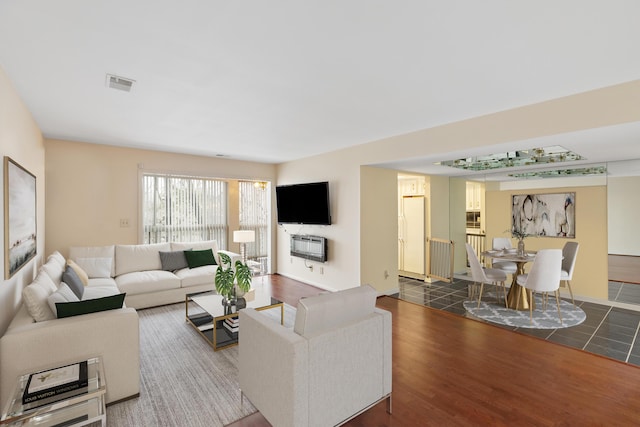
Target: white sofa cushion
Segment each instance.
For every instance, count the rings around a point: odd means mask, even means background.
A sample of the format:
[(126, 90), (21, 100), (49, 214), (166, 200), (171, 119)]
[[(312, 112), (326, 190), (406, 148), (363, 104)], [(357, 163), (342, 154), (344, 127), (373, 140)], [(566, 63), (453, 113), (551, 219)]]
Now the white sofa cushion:
[(362, 318), (374, 312), (377, 295), (376, 291), (368, 284), (334, 293), (326, 293), (311, 297), (300, 299), (297, 307), (294, 332), (305, 337), (309, 337)]
[(162, 268), (159, 251), (169, 251), (171, 247), (170, 243), (159, 243), (157, 244), (123, 245), (116, 245), (115, 250), (115, 267), (116, 277), (128, 273), (155, 270), (162, 270)]
[(216, 265), (209, 265), (190, 269), (191, 268), (186, 268), (176, 271), (175, 274), (181, 281), (183, 287), (187, 287), (196, 286), (204, 284), (210, 284), (214, 286), (217, 267)]
[(171, 242), (171, 251), (182, 251), (191, 249), (194, 250), (199, 250), (212, 249), (216, 263), (217, 263), (219, 266), (220, 262), (218, 254), (219, 249), (216, 240), (208, 240), (210, 241), (190, 242)]
[(47, 274), (41, 270), (32, 283), (23, 289), (22, 294), (23, 300), (31, 317), (37, 322), (55, 319), (55, 315), (49, 306), (48, 302), (48, 298), (56, 289), (55, 285)]
[(114, 278), (94, 278), (89, 280), (87, 287), (98, 286), (109, 286), (113, 287), (117, 289), (117, 286)]
[(54, 286), (53, 290), (57, 289), (57, 285), (61, 282), (63, 273), (64, 273), (65, 267), (60, 265), (57, 259), (51, 259), (41, 266), (40, 271), (44, 271), (48, 276), (51, 280)]
[(73, 302), (79, 301), (79, 299), (66, 283), (62, 282), (59, 287), (58, 290), (50, 295), (49, 296), (47, 301), (52, 312), (57, 316), (56, 303)]
[[(107, 246), (98, 246), (76, 247), (70, 247), (69, 254), (70, 258), (77, 262), (78, 258), (110, 258), (113, 260), (115, 257), (115, 245), (109, 245)], [(112, 262), (111, 277), (115, 277), (115, 262)]]
[(91, 286), (86, 288), (81, 300), (84, 301), (88, 300), (101, 298), (116, 295), (121, 293), (116, 286)]
[(152, 271), (139, 271), (123, 274), (116, 277), (115, 279), (118, 289), (122, 292), (131, 295), (155, 292), (172, 289), (180, 288), (180, 279), (174, 274), (167, 271), (156, 270)]
[(64, 257), (59, 251), (55, 251), (47, 258), (47, 262), (53, 260), (59, 263), (61, 267), (65, 267), (66, 261)]
[(78, 258), (77, 261), (78, 266), (84, 270), (89, 278), (106, 278), (111, 277), (112, 266), (113, 262), (113, 258), (105, 257), (93, 257), (89, 258)]

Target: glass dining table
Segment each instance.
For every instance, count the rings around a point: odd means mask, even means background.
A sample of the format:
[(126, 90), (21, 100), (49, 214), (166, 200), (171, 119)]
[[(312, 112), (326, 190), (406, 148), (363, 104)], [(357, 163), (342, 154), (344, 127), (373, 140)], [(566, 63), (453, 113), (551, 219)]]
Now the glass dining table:
[[(517, 269), (513, 276), (511, 285), (507, 297), (507, 308), (522, 310), (529, 310), (529, 300), (526, 291), (517, 282), (517, 276), (524, 273), (524, 267), (526, 263), (535, 261), (536, 251), (527, 251), (522, 255), (519, 256), (516, 249), (507, 249), (505, 250), (488, 250), (481, 253), (484, 257), (499, 261), (506, 261), (515, 262)], [(533, 300), (531, 301), (532, 307), (535, 308)]]

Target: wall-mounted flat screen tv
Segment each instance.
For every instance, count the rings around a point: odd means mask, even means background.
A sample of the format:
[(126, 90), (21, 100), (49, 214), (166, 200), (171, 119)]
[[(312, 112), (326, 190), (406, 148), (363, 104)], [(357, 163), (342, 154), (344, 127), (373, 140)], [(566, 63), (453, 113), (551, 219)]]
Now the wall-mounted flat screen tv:
[(329, 182), (317, 182), (311, 183), (276, 186), (277, 220), (279, 224), (293, 223), (298, 224), (331, 225), (331, 221), (329, 195)]

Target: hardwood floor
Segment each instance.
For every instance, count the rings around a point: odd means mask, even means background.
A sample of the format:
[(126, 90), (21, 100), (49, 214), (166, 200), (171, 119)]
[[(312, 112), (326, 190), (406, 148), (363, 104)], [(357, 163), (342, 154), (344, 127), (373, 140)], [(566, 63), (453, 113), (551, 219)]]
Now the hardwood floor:
[(640, 284), (640, 257), (636, 256), (620, 255), (609, 255), (608, 260), (609, 280), (612, 281), (623, 282), (633, 284)]
[[(380, 297), (377, 302), (378, 307), (389, 310), (393, 317), (393, 415), (386, 414), (384, 401), (345, 425), (354, 427), (375, 426), (486, 426), (617, 425), (637, 425), (640, 408), (640, 368), (603, 357), (441, 311), (388, 297)], [(305, 289), (305, 285), (276, 275), (271, 284), (273, 290), (294, 299), (298, 294), (319, 292), (316, 288)], [(257, 413), (231, 425), (235, 427), (262, 427), (270, 424)]]
[(324, 290), (277, 274), (255, 278), (256, 283), (260, 283), (264, 279), (265, 290), (270, 291), (273, 297), (290, 305), (296, 307), (300, 298), (316, 295), (322, 292), (326, 292)]

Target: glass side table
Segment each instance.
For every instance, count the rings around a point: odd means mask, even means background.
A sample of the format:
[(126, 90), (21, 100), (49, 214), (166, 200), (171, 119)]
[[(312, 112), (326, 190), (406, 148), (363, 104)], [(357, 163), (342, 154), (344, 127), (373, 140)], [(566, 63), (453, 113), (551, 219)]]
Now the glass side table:
[(61, 394), (55, 397), (55, 402), (48, 402), (42, 401), (24, 404), (22, 402), (22, 396), (29, 378), (29, 374), (24, 375), (19, 378), (10, 399), (3, 410), (0, 422), (1, 426), (35, 426), (42, 427), (75, 426), (106, 427), (106, 414), (105, 401), (106, 385), (101, 357), (87, 359), (88, 386), (80, 392), (78, 390)]

